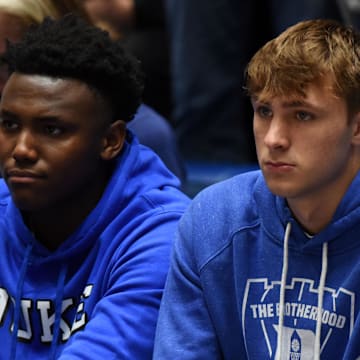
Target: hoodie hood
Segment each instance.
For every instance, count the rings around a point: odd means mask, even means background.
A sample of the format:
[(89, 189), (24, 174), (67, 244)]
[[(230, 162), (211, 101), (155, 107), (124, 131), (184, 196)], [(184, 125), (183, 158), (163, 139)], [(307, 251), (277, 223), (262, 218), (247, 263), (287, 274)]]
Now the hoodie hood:
[[(281, 349), (284, 341), (284, 325), (286, 294), (286, 289), (288, 285), (288, 269), (292, 259), (289, 256), (289, 248), (306, 253), (318, 254), (321, 265), (321, 271), (318, 278), (317, 299), (317, 313), (321, 314), (323, 310), (323, 306), (328, 263), (329, 245), (331, 250), (332, 254), (344, 251), (358, 245), (357, 237), (348, 234), (355, 231), (360, 219), (360, 197), (356, 191), (359, 187), (360, 183), (360, 174), (356, 175), (335, 212), (331, 222), (320, 232), (313, 236), (309, 236), (294, 219), (288, 206), (285, 199), (271, 194), (267, 188), (263, 177), (259, 177), (257, 185), (255, 189), (255, 200), (257, 203), (262, 224), (268, 234), (275, 242), (282, 243), (283, 253), (279, 300), (279, 316), (277, 340), (277, 349)], [(321, 349), (321, 339), (322, 317), (317, 316), (316, 323), (313, 354), (315, 359), (320, 359)], [(281, 355), (281, 351), (277, 351), (275, 359), (280, 360)], [(275, 213), (279, 216), (268, 216)], [(347, 242), (343, 243), (346, 237)]]
[(158, 322), (157, 340), (154, 353), (156, 359), (183, 358), (207, 359), (212, 358), (236, 359), (242, 356), (251, 359), (321, 359), (357, 359), (360, 354), (360, 303), (359, 299), (360, 279), (360, 250), (359, 175), (353, 181), (333, 216), (332, 222), (318, 234), (312, 237), (305, 234), (294, 218), (284, 199), (271, 193), (260, 171), (242, 174), (207, 188), (197, 195), (179, 223), (179, 229), (174, 248), (174, 261), (169, 273)]
[[(345, 194), (336, 210), (332, 220), (322, 231), (311, 238), (311, 242), (304, 231), (294, 218), (284, 198), (278, 196), (274, 196), (267, 187), (265, 180), (262, 176), (258, 177), (254, 190), (254, 198), (261, 222), (267, 234), (276, 242), (282, 243), (286, 226), (290, 222), (292, 226), (289, 242), (289, 247), (301, 251), (318, 253), (321, 252), (322, 245), (326, 242), (330, 245), (329, 251), (334, 252), (343, 251), (357, 245), (356, 237), (352, 236), (347, 237), (352, 240), (344, 244), (344, 241), (335, 241), (346, 233), (353, 231), (354, 227), (359, 224), (360, 218), (360, 195), (358, 191), (360, 184), (360, 174), (357, 174)], [(277, 216), (273, 216), (276, 212)]]
[[(73, 234), (54, 251), (50, 251), (37, 241), (24, 223), (21, 214), (7, 193), (7, 188), (3, 181), (0, 185), (3, 195), (0, 200), (0, 206), (5, 206), (5, 224), (14, 247), (15, 252), (22, 256), (29, 243), (32, 247), (32, 257), (36, 257), (39, 262), (60, 262), (71, 257), (77, 258), (80, 254), (84, 254), (94, 243), (88, 239), (96, 239), (106, 226), (122, 213), (130, 211), (122, 216), (131, 216), (145, 210), (147, 206), (145, 199), (150, 196), (154, 202), (161, 201), (161, 190), (171, 187), (180, 187), (180, 181), (165, 167), (160, 159), (149, 149), (139, 144), (138, 139), (128, 130), (126, 143), (120, 155), (115, 161), (114, 171), (102, 196), (97, 205)], [(130, 202), (138, 205), (127, 208)]]
[[(171, 233), (175, 231), (175, 226), (189, 200), (179, 189), (180, 181), (165, 166), (157, 155), (146, 147), (140, 145), (136, 137), (129, 130), (123, 150), (115, 161), (113, 173), (97, 205), (88, 215), (73, 234), (54, 251), (50, 251), (37, 241), (24, 223), (21, 213), (16, 207), (3, 180), (0, 183), (0, 201), (1, 221), (3, 240), (0, 244), (3, 257), (0, 262), (4, 270), (0, 280), (0, 286), (13, 301), (11, 308), (13, 317), (7, 316), (6, 321), (10, 324), (3, 324), (0, 329), (6, 338), (5, 358), (15, 359), (23, 356), (23, 345), (18, 338), (18, 332), (24, 336), (34, 337), (28, 353), (38, 358), (52, 359), (57, 357), (65, 342), (71, 343), (73, 339), (71, 325), (77, 311), (84, 311), (84, 304), (78, 302), (88, 297), (86, 310), (89, 315), (96, 311), (98, 302), (102, 300), (111, 287), (120, 288), (126, 285), (116, 283), (122, 279), (120, 273), (135, 272), (128, 281), (137, 290), (142, 283), (153, 288), (144, 291), (143, 300), (149, 304), (158, 304), (167, 272), (171, 242)], [(146, 318), (150, 321), (144, 326), (144, 330), (153, 332), (156, 317), (149, 316), (156, 313), (152, 308)], [(152, 341), (144, 336), (143, 344), (136, 351), (151, 351)], [(113, 299), (105, 308), (113, 308), (118, 313), (125, 303), (115, 304)], [(24, 309), (23, 303), (29, 299), (35, 303), (46, 304)], [(96, 328), (89, 338), (100, 338), (106, 333)], [(130, 354), (132, 346), (131, 341), (120, 350)], [(151, 269), (156, 261), (156, 270), (143, 275), (144, 269)], [(108, 320), (106, 312), (101, 314), (106, 320), (97, 320), (107, 324)], [(102, 351), (121, 351), (112, 349), (114, 345), (110, 345)], [(51, 346), (43, 346), (47, 341)], [(43, 310), (41, 306), (50, 306)], [(64, 322), (63, 316), (68, 320)]]

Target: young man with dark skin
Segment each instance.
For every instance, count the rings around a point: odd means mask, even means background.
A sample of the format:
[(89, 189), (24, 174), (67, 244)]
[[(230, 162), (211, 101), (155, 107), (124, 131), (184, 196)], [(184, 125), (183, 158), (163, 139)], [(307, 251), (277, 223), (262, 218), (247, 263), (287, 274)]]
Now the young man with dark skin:
[(188, 198), (179, 191), (179, 181), (149, 148), (142, 147), (126, 126), (140, 104), (143, 85), (137, 62), (104, 32), (71, 15), (57, 21), (48, 19), (36, 29), (31, 29), (19, 43), (9, 45), (5, 57), (11, 72), (2, 94), (0, 105), (0, 168), (3, 179), (0, 183), (0, 319), (1, 357), (5, 359), (104, 359), (108, 358), (151, 359), (156, 319), (168, 266), (173, 233), (178, 220), (188, 203)]
[(360, 35), (354, 30), (331, 20), (309, 20), (296, 24), (262, 47), (248, 64), (246, 85), (254, 110), (254, 132), (258, 158), (261, 170), (240, 175), (211, 187), (199, 194), (180, 221), (172, 261), (159, 316), (154, 359), (228, 359), (312, 359), (360, 359), (360, 194)]
[[(26, 32), (30, 25), (38, 25), (47, 17), (58, 19), (69, 13), (77, 14), (89, 22), (90, 20), (86, 14), (82, 0), (0, 0), (0, 58), (5, 51), (7, 39), (13, 42), (19, 41)], [(143, 103), (139, 107), (134, 117), (126, 126), (138, 137), (141, 144), (148, 146), (158, 154), (165, 164), (185, 185), (186, 175), (186, 171), (183, 160), (178, 148), (175, 133), (170, 124), (168, 119), (163, 117), (148, 105)], [(8, 77), (7, 67), (0, 61), (0, 97), (3, 88)], [(151, 123), (151, 127), (147, 125)]]

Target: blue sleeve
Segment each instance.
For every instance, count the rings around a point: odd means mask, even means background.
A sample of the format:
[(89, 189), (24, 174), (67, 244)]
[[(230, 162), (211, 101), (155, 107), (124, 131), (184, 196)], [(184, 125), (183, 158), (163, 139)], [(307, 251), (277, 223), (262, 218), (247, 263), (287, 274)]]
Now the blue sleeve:
[(159, 317), (155, 341), (154, 360), (178, 360), (221, 359), (220, 351), (211, 319), (205, 301), (200, 279), (200, 273), (193, 252), (193, 245), (196, 240), (192, 235), (192, 215), (189, 211), (180, 222), (179, 229), (172, 255), (170, 270), (166, 284)]
[(139, 360), (152, 359), (155, 329), (159, 308), (169, 264), (173, 233), (180, 215), (180, 213), (170, 213), (163, 215), (158, 223), (143, 224), (138, 231), (139, 238), (128, 247), (124, 256), (113, 255), (114, 262), (111, 266), (111, 276), (105, 294), (95, 306), (91, 317), (84, 330), (76, 333), (72, 336), (62, 352), (58, 360), (101, 360), (120, 359)]

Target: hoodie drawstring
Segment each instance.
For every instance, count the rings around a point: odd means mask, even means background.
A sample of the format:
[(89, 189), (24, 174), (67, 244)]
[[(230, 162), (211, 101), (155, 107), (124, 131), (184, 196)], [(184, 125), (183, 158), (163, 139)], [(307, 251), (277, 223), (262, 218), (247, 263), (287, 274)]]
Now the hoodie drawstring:
[[(283, 329), (285, 309), (285, 295), (288, 266), (288, 245), (291, 229), (291, 224), (289, 221), (286, 227), (283, 245), (283, 264), (282, 271), (280, 288), (279, 311), (278, 336), (277, 341), (277, 354), (276, 359), (281, 360), (282, 351)], [(325, 284), (327, 272), (328, 258), (328, 244), (324, 242), (322, 249), (322, 263), (318, 289), (318, 294), (317, 313), (315, 337), (314, 348), (314, 360), (319, 360), (320, 358), (321, 347), (320, 343), (321, 337), (322, 313)]]
[(28, 264), (33, 245), (32, 243), (29, 243), (26, 249), (23, 261), (20, 270), (19, 280), (17, 284), (16, 292), (15, 296), (14, 313), (13, 332), (12, 333), (11, 342), (10, 359), (15, 359), (16, 357), (17, 338), (18, 334), (19, 325), (21, 309), (21, 297), (23, 290), (24, 282)]
[(325, 283), (327, 271), (327, 265), (328, 261), (327, 257), (328, 249), (328, 244), (324, 242), (322, 250), (322, 265), (318, 291), (317, 317), (316, 327), (314, 351), (314, 359), (320, 359), (320, 354), (321, 350), (320, 345), (321, 332), (322, 318), (322, 314), (323, 302)]
[[(21, 312), (21, 299), (25, 278), (26, 273), (29, 262), (30, 256), (32, 251), (33, 245), (31, 242), (27, 247), (25, 253), (23, 261), (20, 270), (19, 280), (18, 280), (15, 297), (14, 312), (13, 330), (11, 339), (10, 358), (11, 360), (16, 359), (17, 341)], [(62, 309), (62, 301), (63, 297), (65, 280), (67, 272), (67, 268), (66, 265), (63, 265), (60, 271), (57, 284), (56, 298), (55, 307), (55, 311), (54, 332), (51, 346), (50, 355), (49, 359), (55, 359), (56, 355), (57, 346), (60, 329), (60, 325)]]
[(53, 335), (50, 352), (50, 359), (56, 359), (56, 353), (58, 341), (60, 330), (60, 325), (62, 309), (62, 303), (64, 291), (65, 277), (66, 279), (67, 269), (66, 265), (63, 265), (60, 271), (57, 284), (55, 304), (55, 318), (53, 330)]
[(285, 232), (283, 248), (283, 263), (281, 279), (280, 292), (279, 313), (278, 336), (277, 341), (278, 357), (277, 355), (278, 360), (281, 360), (281, 347), (283, 335), (284, 312), (285, 302), (285, 294), (286, 282), (288, 267), (288, 243), (290, 235), (291, 228), (291, 224), (292, 223), (288, 222)]

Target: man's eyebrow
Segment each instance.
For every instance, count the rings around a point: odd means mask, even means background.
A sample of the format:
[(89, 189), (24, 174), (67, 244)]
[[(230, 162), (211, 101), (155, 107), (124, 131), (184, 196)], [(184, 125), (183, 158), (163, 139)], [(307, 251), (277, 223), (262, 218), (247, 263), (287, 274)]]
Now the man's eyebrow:
[[(32, 118), (35, 120), (41, 122), (63, 122), (64, 120), (58, 116), (54, 115), (45, 115), (43, 116), (39, 116)], [(4, 116), (10, 119), (19, 119), (18, 115), (17, 114), (12, 112), (5, 109), (1, 110), (0, 108), (0, 117), (4, 117)]]
[(251, 103), (255, 104), (256, 103), (260, 103), (265, 105), (269, 105), (269, 102), (267, 100), (259, 98), (259, 97), (254, 96), (252, 97), (251, 98)]
[[(281, 102), (281, 106), (285, 108), (293, 108), (305, 106), (310, 108), (314, 108), (314, 105), (310, 103), (305, 100), (299, 99), (293, 99), (295, 100), (290, 100)], [(271, 101), (267, 100), (268, 99), (263, 99), (255, 97), (254, 97), (251, 99), (252, 103), (257, 103), (262, 104), (267, 106), (271, 106)]]
[(290, 107), (288, 108), (302, 106), (307, 105), (305, 106), (309, 106), (311, 105), (306, 102), (301, 100), (295, 100), (291, 101), (286, 101), (283, 103), (284, 107)]
[(13, 113), (7, 110), (1, 109), (0, 110), (0, 116), (6, 116), (10, 118), (17, 118), (16, 114)]
[(318, 111), (319, 109), (318, 105), (307, 101), (306, 102), (306, 99), (302, 100), (296, 100), (282, 103), (284, 108), (290, 108), (288, 109), (294, 108), (301, 107), (309, 109), (309, 110)]
[(61, 121), (61, 118), (57, 116), (46, 115), (44, 116), (40, 116), (33, 118), (36, 120), (43, 122), (57, 122)]

